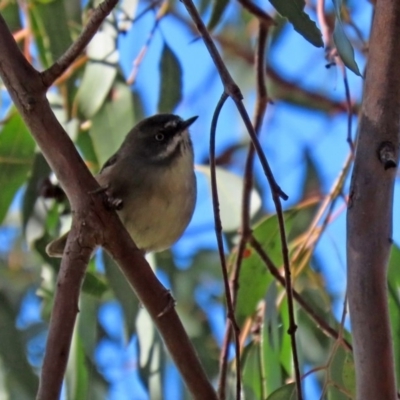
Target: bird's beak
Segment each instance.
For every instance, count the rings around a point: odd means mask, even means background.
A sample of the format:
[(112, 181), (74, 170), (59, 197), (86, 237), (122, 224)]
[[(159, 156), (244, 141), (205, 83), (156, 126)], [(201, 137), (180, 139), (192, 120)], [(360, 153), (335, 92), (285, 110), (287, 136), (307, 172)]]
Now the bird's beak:
[(192, 117), (182, 122), (181, 125), (182, 130), (186, 129), (191, 125), (197, 120), (198, 116), (193, 116), (195, 117)]

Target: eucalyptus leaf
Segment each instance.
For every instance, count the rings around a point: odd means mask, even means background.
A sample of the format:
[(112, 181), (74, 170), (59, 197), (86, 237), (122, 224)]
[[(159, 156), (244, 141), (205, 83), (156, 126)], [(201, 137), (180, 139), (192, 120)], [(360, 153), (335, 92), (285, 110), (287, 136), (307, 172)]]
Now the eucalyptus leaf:
[(262, 370), (260, 362), (261, 359), (259, 342), (252, 342), (245, 350), (245, 356), (243, 370), (243, 389), (246, 394), (246, 400), (255, 400), (264, 398), (263, 393), (262, 387), (264, 383), (263, 381)]
[(101, 165), (105, 163), (111, 155), (117, 151), (124, 139), (126, 135), (132, 128), (135, 122), (133, 95), (129, 87), (124, 82), (116, 81), (112, 88), (113, 95), (104, 103), (98, 113), (92, 119), (92, 125), (90, 131), (90, 135), (97, 159)]
[(122, 273), (116, 264), (108, 254), (103, 251), (102, 254), (102, 258), (104, 263), (106, 276), (111, 289), (114, 293), (115, 297), (120, 303), (123, 309), (125, 318), (126, 336), (129, 338), (137, 331), (135, 326), (137, 315), (139, 311), (139, 302), (131, 287)]
[(96, 272), (87, 271), (85, 275), (84, 281), (83, 283), (82, 290), (86, 293), (98, 298), (101, 298), (102, 296), (109, 288), (107, 284), (101, 275)]
[(338, 52), (345, 66), (355, 73), (357, 75), (362, 76), (355, 59), (353, 46), (351, 44), (344, 31), (343, 24), (341, 18), (341, 12), (342, 0), (332, 0), (334, 4), (336, 16), (335, 26), (333, 34), (333, 39), (336, 46)]
[(1, 14), (4, 19), (6, 22), (8, 27), (11, 32), (14, 32), (20, 29), (21, 29), (21, 24), (19, 8), (17, 1), (9, 1), (4, 4), (2, 4), (1, 10)]
[(304, 12), (305, 0), (269, 0), (282, 17), (286, 17), (293, 26), (295, 30), (299, 33), (308, 41), (312, 44), (317, 47), (323, 47), (322, 35), (315, 22), (311, 20), (309, 16)]
[[(245, 249), (239, 277), (239, 288), (236, 311), (237, 315), (240, 320), (254, 314), (258, 303), (266, 294), (269, 286), (275, 279), (269, 272), (267, 267), (256, 251), (249, 245)], [(274, 264), (279, 268), (282, 264), (282, 252), (277, 217), (273, 216), (266, 218), (254, 227), (254, 237), (262, 243), (262, 246)], [(290, 231), (295, 213), (289, 211), (285, 213), (285, 224), (288, 232)]]
[(18, 313), (18, 309), (14, 309), (5, 295), (3, 291), (0, 291), (0, 356), (3, 362), (5, 369), (5, 375), (8, 389), (10, 393), (14, 393), (15, 399), (31, 399), (35, 398), (38, 382), (38, 378), (29, 364), (26, 357), (25, 350), (25, 344), (23, 340), (23, 334), (15, 328), (15, 323)]
[(282, 335), (287, 335), (283, 330), (278, 311), (276, 306), (278, 293), (277, 284), (274, 280), (269, 287), (265, 299), (265, 307), (264, 320), (261, 329), (261, 355), (263, 360), (264, 366), (265, 382), (267, 394), (271, 393), (282, 385), (283, 381), (282, 367), (280, 361), (280, 351), (283, 340), (282, 339)]
[(26, 189), (24, 194), (22, 211), (22, 215), (23, 229), (25, 230), (29, 219), (31, 216), (34, 209), (35, 204), (40, 194), (40, 186), (44, 179), (48, 177), (51, 171), (49, 166), (42, 153), (35, 153), (32, 169), (28, 180)]
[(44, 67), (48, 69), (65, 51), (72, 44), (72, 40), (68, 25), (68, 20), (65, 9), (64, 0), (55, 0), (47, 2), (31, 2), (28, 8), (28, 15), (37, 46), (39, 57)]
[(70, 349), (66, 374), (66, 387), (69, 400), (75, 400), (86, 399), (88, 398), (89, 380), (89, 375), (85, 361), (85, 355), (82, 342), (76, 329), (75, 329), (72, 340)]
[(398, 245), (393, 245), (392, 248), (388, 268), (388, 294), (389, 312), (390, 318), (394, 352), (395, 367), (397, 380), (400, 381), (400, 249)]
[(214, 0), (213, 3), (213, 7), (211, 16), (207, 27), (209, 31), (212, 31), (217, 26), (221, 19), (223, 15), (225, 10), (229, 3), (229, 0)]
[(269, 396), (268, 395), (267, 400), (296, 400), (297, 398), (296, 392), (297, 394), (295, 383), (291, 383), (286, 385), (285, 385), (275, 391)]
[[(332, 383), (332, 394), (328, 397), (333, 400), (356, 398), (344, 395), (343, 393), (348, 393), (355, 396), (355, 370), (353, 358), (351, 354), (341, 346), (339, 346), (333, 349), (334, 353), (329, 365), (328, 375), (329, 373), (329, 379)], [(342, 389), (337, 393), (336, 389)]]
[(170, 47), (164, 42), (159, 68), (161, 77), (161, 82), (159, 94), (158, 109), (160, 113), (166, 112), (169, 113), (173, 111), (182, 98), (182, 69), (179, 60)]
[[(219, 167), (216, 167), (216, 175), (218, 192), (220, 207), (220, 214), (222, 225), (224, 231), (233, 231), (239, 228), (241, 224), (242, 193), (243, 189), (243, 178)], [(250, 205), (250, 216), (253, 216), (259, 209), (261, 205), (261, 198), (255, 189), (251, 190)], [(202, 173), (206, 177), (209, 182), (211, 187), (211, 174), (209, 166), (196, 165), (196, 170)], [(210, 196), (211, 194), (211, 188), (210, 189)]]
[(98, 112), (105, 101), (111, 90), (117, 74), (119, 55), (116, 45), (116, 41), (112, 32), (100, 31), (94, 36), (87, 49), (89, 60), (85, 68), (83, 76), (77, 95), (78, 108), (85, 118), (90, 118)]
[(13, 108), (7, 121), (0, 132), (0, 185), (1, 189), (0, 204), (0, 223), (3, 221), (17, 191), (25, 182), (32, 165), (34, 157), (35, 143), (23, 121), (20, 115)]

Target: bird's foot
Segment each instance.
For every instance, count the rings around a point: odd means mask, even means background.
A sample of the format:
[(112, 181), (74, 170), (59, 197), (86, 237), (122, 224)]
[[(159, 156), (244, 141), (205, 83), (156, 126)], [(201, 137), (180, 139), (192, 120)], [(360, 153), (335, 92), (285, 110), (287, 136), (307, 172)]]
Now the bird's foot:
[(104, 194), (104, 204), (106, 208), (110, 210), (114, 210), (118, 211), (122, 209), (123, 207), (123, 201), (122, 199), (113, 197), (112, 195), (107, 192), (109, 188), (109, 185), (104, 185), (106, 186), (102, 186), (88, 193), (93, 194), (105, 193)]

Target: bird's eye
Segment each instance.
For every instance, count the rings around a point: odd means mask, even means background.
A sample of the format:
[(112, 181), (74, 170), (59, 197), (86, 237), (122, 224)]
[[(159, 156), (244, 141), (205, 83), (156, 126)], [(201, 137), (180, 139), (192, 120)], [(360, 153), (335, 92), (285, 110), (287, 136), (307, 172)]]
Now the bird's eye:
[(158, 141), (163, 141), (165, 136), (163, 135), (165, 134), (159, 133), (158, 132), (155, 136), (155, 139)]

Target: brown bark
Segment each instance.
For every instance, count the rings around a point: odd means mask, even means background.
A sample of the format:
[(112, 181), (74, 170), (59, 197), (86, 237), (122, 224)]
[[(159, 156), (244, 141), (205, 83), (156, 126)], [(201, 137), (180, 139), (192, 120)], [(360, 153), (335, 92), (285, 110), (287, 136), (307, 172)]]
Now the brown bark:
[[(77, 152), (72, 142), (55, 117), (46, 98), (46, 92), (49, 82), (53, 80), (68, 66), (66, 61), (73, 62), (82, 47), (82, 43), (76, 47), (75, 54), (71, 54), (70, 50), (59, 65), (41, 74), (28, 63), (19, 50), (3, 19), (0, 14), (0, 75), (14, 102), (52, 169), (56, 174), (70, 201), (74, 217), (73, 225), (68, 241), (57, 283), (57, 291), (51, 321), (38, 398), (42, 400), (54, 400), (59, 396), (78, 307), (79, 294), (87, 263), (93, 250), (96, 245), (103, 245), (118, 263), (140, 301), (150, 314), (162, 337), (185, 382), (195, 399), (208, 400), (217, 399), (216, 395), (201, 366), (191, 343), (176, 313), (170, 294), (158, 281), (150, 267), (132, 241), (116, 214), (105, 209), (101, 194), (89, 194), (99, 187)], [(111, 1), (105, 1), (98, 8), (102, 7)]]
[(391, 244), (393, 196), (394, 183), (398, 158), (399, 136), (400, 86), (400, 3), (396, 0), (378, 0), (376, 6), (372, 29), (362, 108), (355, 161), (351, 185), (347, 224), (348, 295), (353, 335), (353, 344), (356, 369), (357, 400), (396, 399), (396, 386), (394, 372), (393, 351), (388, 310), (387, 289), (387, 267)]

